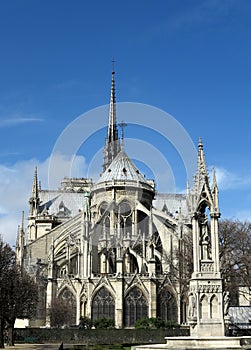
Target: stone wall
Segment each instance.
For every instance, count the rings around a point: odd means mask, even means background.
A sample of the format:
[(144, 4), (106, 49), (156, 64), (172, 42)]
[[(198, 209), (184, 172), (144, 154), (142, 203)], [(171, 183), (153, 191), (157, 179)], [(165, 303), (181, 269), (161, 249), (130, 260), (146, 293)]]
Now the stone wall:
[(57, 329), (35, 328), (27, 328), (25, 329), (15, 329), (15, 335), (16, 341), (51, 343), (55, 342), (59, 343), (62, 341), (66, 343), (72, 343), (70, 344), (78, 343), (91, 345), (92, 344), (138, 344), (161, 343), (165, 343), (165, 337), (170, 336), (182, 336), (189, 335), (189, 328), (151, 329), (97, 329), (93, 330), (71, 329)]

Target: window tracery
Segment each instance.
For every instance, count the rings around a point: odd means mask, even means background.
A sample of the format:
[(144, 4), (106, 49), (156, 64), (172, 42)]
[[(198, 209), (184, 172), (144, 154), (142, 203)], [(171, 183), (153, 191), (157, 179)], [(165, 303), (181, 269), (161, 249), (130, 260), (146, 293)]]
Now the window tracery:
[(138, 287), (135, 287), (130, 290), (128, 294), (126, 295), (124, 305), (125, 303), (124, 312), (124, 323), (126, 327), (130, 327), (134, 326), (135, 322), (140, 319), (148, 317), (148, 303), (143, 293)]
[(157, 303), (157, 316), (166, 321), (170, 320), (178, 322), (177, 321), (178, 316), (177, 303), (174, 297), (167, 289), (168, 288), (163, 288), (160, 292), (158, 296)]
[(102, 318), (109, 318), (114, 319), (115, 315), (115, 304), (114, 299), (109, 291), (104, 287), (102, 287), (95, 295), (92, 302), (92, 320), (96, 320)]

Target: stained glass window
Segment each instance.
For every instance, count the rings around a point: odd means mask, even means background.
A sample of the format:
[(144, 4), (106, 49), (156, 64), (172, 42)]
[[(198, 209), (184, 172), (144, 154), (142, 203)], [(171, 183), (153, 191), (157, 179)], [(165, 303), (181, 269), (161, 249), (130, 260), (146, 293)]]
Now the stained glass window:
[(110, 292), (104, 287), (102, 287), (95, 295), (92, 302), (92, 319), (95, 320), (102, 318), (109, 318), (114, 319), (115, 313), (115, 303), (113, 298)]
[(161, 290), (162, 291), (158, 294), (157, 305), (157, 316), (166, 321), (170, 320), (178, 322), (177, 321), (177, 304), (175, 299), (173, 295), (165, 288)]
[(134, 286), (126, 296), (125, 298), (124, 309), (124, 323), (126, 327), (130, 327), (134, 326), (135, 322), (140, 319), (148, 317), (148, 304), (146, 299), (144, 295), (140, 289)]

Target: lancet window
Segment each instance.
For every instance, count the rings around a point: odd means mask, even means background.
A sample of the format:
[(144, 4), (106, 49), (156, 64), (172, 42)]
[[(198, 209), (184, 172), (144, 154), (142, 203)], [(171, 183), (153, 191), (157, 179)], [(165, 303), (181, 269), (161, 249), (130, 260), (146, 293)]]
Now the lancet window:
[(148, 317), (148, 303), (143, 293), (138, 287), (133, 287), (126, 296), (125, 299), (124, 306), (124, 324), (126, 327), (130, 327), (134, 326), (135, 322), (140, 319)]
[(166, 321), (170, 320), (172, 321), (176, 321), (177, 323), (178, 315), (177, 303), (174, 296), (170, 292), (167, 288), (163, 288), (160, 292), (158, 296), (157, 307), (157, 316)]
[(129, 203), (125, 201), (124, 201), (120, 203), (118, 207), (118, 213), (120, 229), (120, 236), (124, 238), (122, 239), (131, 239), (132, 235), (132, 211), (131, 207)]
[(95, 320), (102, 318), (107, 318), (114, 319), (115, 315), (115, 304), (114, 299), (110, 292), (104, 287), (102, 287), (95, 295), (92, 302), (92, 319)]
[(70, 311), (71, 309), (71, 314), (69, 320), (69, 324), (76, 324), (76, 299), (73, 294), (68, 288), (64, 288), (62, 292), (60, 293), (59, 298), (60, 298), (67, 302), (69, 306)]

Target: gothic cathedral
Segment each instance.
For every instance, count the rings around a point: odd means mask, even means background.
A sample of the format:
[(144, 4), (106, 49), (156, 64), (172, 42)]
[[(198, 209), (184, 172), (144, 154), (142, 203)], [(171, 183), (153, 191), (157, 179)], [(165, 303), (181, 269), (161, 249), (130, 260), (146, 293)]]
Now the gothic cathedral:
[[(16, 250), (18, 261), (29, 273), (34, 275), (39, 285), (39, 302), (35, 319), (30, 322), (32, 326), (50, 326), (49, 311), (56, 299), (64, 299), (71, 307), (71, 319), (68, 324), (78, 324), (82, 315), (95, 320), (105, 317), (114, 319), (117, 328), (132, 327), (138, 319), (149, 317), (155, 317), (180, 323), (196, 324), (201, 316), (197, 312), (199, 305), (204, 318), (211, 317), (206, 312), (216, 313), (221, 297), (219, 293), (221, 286), (217, 253), (214, 242), (217, 237), (217, 230), (219, 214), (218, 203), (218, 191), (215, 177), (210, 188), (202, 141), (199, 141), (198, 156), (198, 168), (194, 178), (193, 189), (188, 188), (186, 194), (171, 194), (156, 193), (154, 181), (145, 178), (124, 150), (124, 140), (119, 139), (116, 116), (115, 83), (113, 71), (112, 79), (109, 118), (104, 149), (104, 159), (102, 173), (98, 181), (94, 184), (89, 178), (63, 178), (59, 190), (43, 190), (39, 184), (37, 168), (35, 171), (29, 203), (28, 225), (26, 230), (23, 220), (18, 232)], [(199, 286), (203, 273), (210, 277), (213, 273), (214, 280), (212, 288), (204, 282)], [(193, 235), (197, 246), (192, 248)], [(189, 287), (188, 279), (194, 271)], [(197, 288), (202, 288), (199, 294)]]

